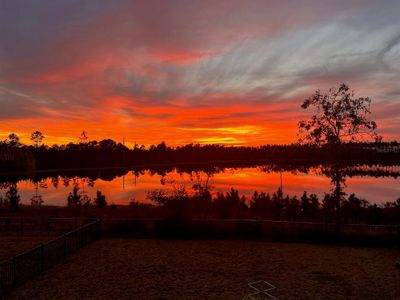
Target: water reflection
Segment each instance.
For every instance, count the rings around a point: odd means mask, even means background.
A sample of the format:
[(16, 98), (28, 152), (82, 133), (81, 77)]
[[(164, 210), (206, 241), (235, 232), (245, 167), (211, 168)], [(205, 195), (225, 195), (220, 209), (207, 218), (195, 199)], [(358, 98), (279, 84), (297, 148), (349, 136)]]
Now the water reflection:
[(30, 178), (19, 176), (1, 176), (0, 197), (4, 196), (8, 184), (16, 183), (21, 196), (22, 203), (26, 204), (39, 205), (43, 203), (55, 205), (66, 205), (66, 199), (74, 186), (78, 186), (82, 194), (92, 199), (98, 189), (106, 195), (109, 202), (117, 204), (128, 204), (133, 198), (137, 201), (144, 202), (148, 201), (146, 197), (147, 192), (155, 189), (170, 190), (180, 186), (184, 186), (190, 189), (194, 184), (206, 184), (210, 186), (213, 193), (228, 191), (232, 187), (238, 190), (241, 194), (249, 197), (256, 191), (273, 193), (279, 188), (283, 189), (284, 194), (293, 195), (300, 195), (305, 191), (316, 194), (320, 199), (327, 193), (333, 193), (338, 199), (342, 197), (340, 193), (354, 194), (373, 203), (383, 203), (387, 201), (393, 201), (400, 197), (400, 187), (398, 178), (400, 174), (400, 165), (385, 166), (381, 165), (356, 165), (352, 166), (332, 165), (328, 166), (284, 165), (221, 165), (217, 166), (203, 165), (192, 166), (188, 165), (174, 166), (161, 166), (144, 169), (132, 169), (86, 170), (48, 174), (44, 173), (39, 173)]

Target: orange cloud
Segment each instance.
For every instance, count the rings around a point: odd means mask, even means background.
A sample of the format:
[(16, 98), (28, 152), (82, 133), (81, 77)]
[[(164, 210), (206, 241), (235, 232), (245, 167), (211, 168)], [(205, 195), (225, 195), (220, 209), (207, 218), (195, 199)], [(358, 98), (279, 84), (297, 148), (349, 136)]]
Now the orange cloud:
[[(362, 13), (357, 4), (346, 7), (332, 5), (307, 7), (299, 3), (276, 3), (261, 1), (250, 4), (235, 1), (216, 3), (208, 1), (176, 5), (162, 2), (116, 3), (106, 7), (99, 5), (97, 13), (72, 9), (73, 18), (54, 5), (53, 23), (46, 23), (34, 13), (36, 6), (26, 10), (17, 7), (5, 13), (8, 23), (0, 28), (13, 28), (3, 36), (11, 50), (0, 52), (0, 98), (2, 106), (0, 113), (0, 136), (6, 137), (10, 131), (19, 133), (24, 142), (29, 142), (29, 133), (37, 129), (44, 132), (47, 144), (75, 141), (84, 129), (92, 139), (112, 138), (121, 142), (124, 137), (130, 146), (135, 142), (147, 145), (165, 141), (172, 146), (190, 143), (218, 143), (234, 145), (252, 145), (296, 142), (297, 122), (307, 115), (299, 107), (302, 100), (318, 88), (324, 89), (343, 81), (349, 81), (362, 96), (370, 96), (378, 102), (372, 109), (385, 139), (399, 139), (400, 116), (396, 98), (399, 94), (397, 73), (389, 69), (383, 75), (373, 56), (376, 51), (367, 51), (372, 44), (380, 46), (386, 63), (397, 61), (389, 43), (380, 37), (392, 37), (386, 30), (374, 38), (377, 42), (364, 44), (366, 37), (354, 42), (341, 27), (353, 21), (335, 23), (336, 17), (331, 11), (348, 16), (349, 12)], [(36, 39), (30, 38), (38, 32), (18, 29), (26, 22), (34, 26), (42, 23), (40, 34)], [(17, 20), (21, 13), (24, 17), (24, 23)], [(325, 40), (336, 40), (335, 44), (327, 44)], [(365, 29), (368, 37), (375, 32)], [(368, 48), (360, 53), (359, 48)]]
[(150, 53), (157, 61), (178, 64), (187, 64), (195, 62), (203, 58), (205, 58), (211, 55), (211, 53), (203, 52), (189, 52), (181, 51), (183, 52), (169, 51), (160, 52), (158, 51), (151, 51)]

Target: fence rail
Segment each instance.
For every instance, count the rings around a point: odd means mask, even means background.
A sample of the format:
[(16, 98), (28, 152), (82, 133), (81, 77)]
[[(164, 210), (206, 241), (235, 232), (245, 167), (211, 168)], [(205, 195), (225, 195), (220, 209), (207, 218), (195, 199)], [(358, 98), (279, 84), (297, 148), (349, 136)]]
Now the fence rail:
[(213, 238), (252, 238), (270, 240), (305, 241), (354, 244), (376, 246), (400, 246), (400, 225), (341, 224), (339, 233), (335, 223), (289, 221), (264, 220), (222, 219), (188, 220), (144, 219), (103, 219), (103, 234), (111, 236), (156, 237), (185, 237), (194, 238), (198, 237)]
[(10, 259), (0, 263), (0, 296), (3, 295), (11, 289), (25, 282), (64, 259), (70, 254), (90, 243), (100, 238), (101, 232), (101, 220), (95, 220), (74, 230), (66, 233), (54, 239), (40, 245), (30, 250), (15, 256)]
[(13, 236), (18, 235), (22, 236), (37, 235), (48, 235), (55, 236), (72, 230), (76, 228), (94, 220), (95, 219), (81, 218), (49, 218), (27, 217), (0, 217), (0, 236), (12, 235)]

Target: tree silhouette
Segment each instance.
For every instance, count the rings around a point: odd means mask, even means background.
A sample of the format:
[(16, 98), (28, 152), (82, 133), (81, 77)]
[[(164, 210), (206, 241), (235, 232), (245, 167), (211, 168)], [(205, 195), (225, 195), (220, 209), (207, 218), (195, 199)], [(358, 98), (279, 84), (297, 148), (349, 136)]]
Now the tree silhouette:
[(16, 184), (11, 184), (8, 191), (6, 192), (5, 197), (5, 202), (9, 204), (10, 210), (14, 211), (18, 210), (20, 203), (20, 196), (17, 189)]
[(316, 217), (318, 213), (319, 205), (318, 198), (315, 194), (311, 194), (309, 197), (307, 191), (304, 191), (304, 192), (300, 199), (301, 202), (300, 207), (301, 211), (303, 215), (306, 220), (312, 219)]
[(38, 147), (42, 142), (45, 137), (42, 133), (43, 132), (37, 131), (36, 131), (31, 134), (31, 138), (30, 138), (34, 144), (36, 146), (34, 147)]
[(95, 197), (94, 201), (97, 207), (102, 208), (106, 207), (107, 205), (107, 203), (105, 195), (100, 191), (96, 191), (96, 199)]
[(41, 195), (38, 192), (39, 186), (39, 182), (35, 182), (35, 193), (31, 198), (31, 206), (41, 206), (44, 202)]
[(88, 140), (88, 136), (86, 131), (82, 131), (81, 135), (79, 137), (79, 142), (82, 143), (86, 143)]
[(67, 200), (68, 206), (72, 207), (76, 207), (81, 205), (82, 203), (82, 198), (80, 193), (79, 192), (79, 187), (76, 185), (75, 185), (72, 191), (73, 192), (70, 192), (67, 198)]
[(331, 180), (332, 189), (331, 190), (331, 195), (326, 198), (327, 202), (326, 203), (327, 205), (329, 200), (330, 209), (334, 209), (330, 212), (334, 212), (336, 223), (336, 233), (340, 235), (341, 230), (342, 216), (342, 202), (344, 202), (346, 193), (344, 192), (345, 182), (346, 180), (345, 175), (342, 171), (339, 166), (332, 166), (332, 167), (323, 171), (325, 175), (329, 176)]
[(9, 138), (9, 142), (8, 142), (10, 146), (15, 147), (21, 146), (20, 145), (20, 140), (18, 136), (14, 133), (12, 133), (7, 137)]
[(346, 84), (342, 84), (337, 88), (332, 88), (326, 93), (322, 93), (319, 89), (310, 97), (306, 99), (301, 106), (303, 109), (314, 108), (316, 112), (308, 121), (301, 120), (298, 125), (300, 134), (304, 136), (304, 140), (318, 145), (323, 144), (339, 144), (345, 141), (355, 141), (365, 136), (374, 137), (376, 141), (381, 139), (376, 133), (377, 124), (367, 117), (371, 114), (370, 107), (371, 99), (367, 97), (354, 98), (354, 93)]

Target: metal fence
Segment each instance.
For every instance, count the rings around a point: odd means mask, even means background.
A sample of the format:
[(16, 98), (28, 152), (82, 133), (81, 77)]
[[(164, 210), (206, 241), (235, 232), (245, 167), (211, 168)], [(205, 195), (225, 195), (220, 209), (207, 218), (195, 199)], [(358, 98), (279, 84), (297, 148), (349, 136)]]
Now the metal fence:
[(342, 224), (338, 233), (335, 223), (302, 222), (290, 221), (229, 219), (183, 220), (147, 219), (103, 219), (103, 234), (110, 236), (155, 237), (174, 237), (178, 238), (183, 237), (195, 238), (199, 237), (212, 238), (242, 238), (271, 240), (304, 241), (328, 243), (342, 243), (359, 245), (382, 246), (389, 247), (396, 246), (400, 246), (400, 225), (394, 225)]
[(65, 257), (86, 245), (100, 238), (101, 232), (101, 220), (96, 220), (60, 236), (23, 253), (19, 254), (4, 262), (0, 263), (0, 296), (3, 295), (11, 289), (25, 282), (64, 259)]
[(28, 217), (0, 217), (0, 235), (5, 236), (9, 235), (14, 236), (18, 235), (23, 236), (42, 235), (57, 236), (64, 233), (72, 230), (89, 222), (93, 221), (93, 218), (90, 219), (86, 218), (60, 218)]

